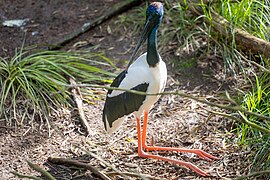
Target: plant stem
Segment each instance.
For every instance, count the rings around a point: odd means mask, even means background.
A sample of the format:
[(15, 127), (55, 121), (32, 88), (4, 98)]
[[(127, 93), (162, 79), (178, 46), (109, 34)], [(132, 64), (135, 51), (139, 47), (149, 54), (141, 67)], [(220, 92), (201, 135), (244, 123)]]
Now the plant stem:
[(29, 166), (36, 171), (39, 172), (49, 180), (56, 180), (56, 178), (55, 178), (48, 172), (37, 165), (30, 162), (31, 161), (26, 161)]

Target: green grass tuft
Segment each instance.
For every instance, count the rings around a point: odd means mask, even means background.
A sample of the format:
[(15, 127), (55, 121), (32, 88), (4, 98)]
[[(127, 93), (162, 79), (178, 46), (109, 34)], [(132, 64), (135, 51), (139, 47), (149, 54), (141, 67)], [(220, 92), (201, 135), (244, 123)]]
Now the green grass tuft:
[[(243, 146), (249, 146), (256, 152), (257, 152), (254, 158), (252, 167), (251, 171), (259, 171), (266, 170), (270, 168), (270, 137), (269, 135), (257, 130), (250, 127), (245, 124), (240, 124), (238, 130), (239, 144)], [(261, 114), (266, 116), (270, 116), (270, 81), (268, 72), (257, 76), (255, 74), (255, 81), (254, 85), (249, 92), (243, 94), (242, 106), (244, 106), (247, 110)], [(254, 116), (249, 115), (247, 118), (251, 121), (267, 129), (270, 129), (270, 122), (266, 120), (261, 120)], [(267, 177), (270, 178), (270, 176)]]
[[(225, 67), (227, 69), (234, 72), (235, 75), (239, 70), (243, 72), (249, 80), (251, 88), (240, 95), (242, 102), (242, 106), (248, 110), (254, 112), (267, 116), (270, 116), (270, 96), (269, 73), (261, 73), (253, 68), (248, 66), (242, 59), (243, 56), (248, 57), (252, 60), (257, 62), (261, 62), (262, 65), (269, 65), (269, 60), (260, 56), (254, 56), (254, 55), (237, 51), (237, 46), (234, 40), (225, 42), (221, 40), (220, 44), (224, 44), (222, 49)], [(269, 28), (268, 26), (270, 22), (270, 1), (266, 0), (259, 1), (257, 0), (245, 0), (239, 1), (223, 0), (213, 4), (212, 8), (226, 19), (232, 24), (232, 29), (236, 27), (244, 30), (262, 39), (269, 41)], [(239, 140), (239, 144), (242, 146), (248, 146), (256, 153), (250, 171), (253, 172), (265, 170), (270, 168), (270, 136), (243, 123), (237, 128)], [(270, 122), (265, 120), (261, 120), (254, 116), (249, 115), (246, 118), (250, 121), (259, 125), (270, 130)], [(266, 174), (264, 178), (270, 178)], [(236, 37), (233, 33), (232, 37)], [(242, 53), (242, 55), (238, 54)], [(251, 72), (253, 73), (246, 73)]]
[(49, 104), (52, 104), (56, 106), (65, 105), (70, 105), (70, 94), (68, 89), (60, 84), (69, 84), (69, 79), (72, 78), (78, 82), (99, 83), (110, 82), (111, 77), (116, 75), (100, 68), (105, 66), (110, 67), (112, 66), (112, 62), (101, 54), (88, 53), (82, 52), (72, 52), (50, 51), (39, 51), (32, 53), (28, 51), (19, 51), (12, 59), (2, 58), (0, 60), (0, 77), (1, 75), (0, 84), (0, 115), (6, 117), (6, 119), (16, 119), (16, 114), (20, 112), (22, 107), (22, 102), (35, 111), (43, 115), (47, 115), (49, 112)]

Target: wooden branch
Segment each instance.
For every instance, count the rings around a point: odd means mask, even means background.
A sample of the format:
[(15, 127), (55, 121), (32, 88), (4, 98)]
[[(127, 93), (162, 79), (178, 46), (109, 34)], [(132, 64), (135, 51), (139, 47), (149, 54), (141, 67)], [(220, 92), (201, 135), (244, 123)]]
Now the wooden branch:
[(108, 162), (104, 160), (100, 157), (93, 153), (89, 151), (85, 150), (86, 153), (91, 156), (95, 158), (101, 162), (105, 165), (113, 170), (124, 178), (127, 179), (128, 177), (112, 165), (108, 163)]
[[(245, 31), (233, 25), (213, 10), (209, 11), (211, 12), (212, 19), (210, 21), (208, 18), (204, 18), (205, 22), (210, 25), (222, 36), (226, 38), (233, 39), (233, 35), (232, 34), (234, 33), (235, 42), (238, 48), (242, 49), (244, 51), (249, 51), (255, 54), (260, 54), (268, 58), (270, 57), (270, 42), (264, 40), (252, 35)], [(199, 16), (204, 15), (203, 11), (199, 5), (202, 2), (199, 0), (189, 0), (189, 7), (193, 12)]]
[(141, 95), (155, 96), (158, 95), (179, 95), (179, 96), (188, 98), (205, 104), (223, 109), (234, 111), (240, 111), (246, 114), (255, 116), (261, 119), (270, 120), (270, 117), (250, 111), (244, 109), (239, 105), (234, 106), (219, 104), (214, 103), (201, 98), (190, 95), (189, 94), (178, 91), (166, 92), (152, 94), (134, 90), (130, 90), (123, 88), (111, 87), (99, 85), (87, 84), (77, 84), (76, 86), (72, 86), (67, 84), (61, 84), (63, 83), (59, 84), (59, 85), (71, 88), (74, 87), (84, 87), (103, 88), (109, 90), (116, 90), (128, 92)]
[(111, 175), (121, 175), (124, 179), (128, 179), (128, 176), (133, 177), (139, 177), (141, 179), (157, 179), (155, 180), (159, 179), (148, 175), (135, 173), (126, 172), (122, 172), (120, 171), (112, 165), (108, 163), (108, 162), (104, 160), (100, 157), (93, 153), (89, 151), (85, 150), (86, 153), (91, 156), (95, 158), (111, 169), (115, 172), (108, 173)]
[(270, 74), (270, 70), (259, 64), (254, 61), (252, 61), (243, 56), (242, 54), (237, 51), (235, 51), (243, 60), (257, 67), (261, 70), (265, 72)]
[(28, 179), (38, 180), (42, 180), (44, 179), (40, 178), (34, 176), (26, 175), (13, 171), (12, 173), (11, 171), (11, 173), (21, 179), (25, 179), (23, 178)]
[(99, 25), (105, 21), (113, 17), (114, 16), (119, 14), (131, 8), (140, 4), (144, 0), (124, 0), (126, 1), (121, 1), (110, 8), (104, 14), (93, 21), (92, 22), (84, 23), (83, 26), (68, 34), (62, 39), (57, 42), (51, 43), (50, 42), (51, 46), (50, 50), (54, 50), (62, 48), (61, 47), (80, 35)]
[(206, 109), (207, 108), (203, 108), (209, 112), (213, 113), (213, 114), (229, 118), (230, 119), (232, 119), (241, 123), (244, 123), (252, 127), (253, 128), (265, 133), (270, 134), (270, 130), (256, 124), (250, 121), (249, 121), (239, 110), (237, 114), (228, 114), (214, 111)]
[[(79, 115), (80, 119), (79, 117), (81, 123), (85, 129), (88, 136), (89, 133), (90, 135), (91, 130), (89, 125), (85, 117), (85, 115), (83, 109), (83, 102), (81, 96), (81, 95), (79, 87), (76, 87), (71, 90), (75, 101), (76, 103)], [(76, 83), (71, 77), (70, 80), (69, 79), (71, 85), (76, 85)]]
[(256, 124), (256, 123), (249, 121), (245, 115), (244, 117), (244, 114), (242, 112), (238, 111), (238, 115), (239, 113), (242, 118), (243, 123), (244, 123), (256, 129), (261, 131), (262, 132), (270, 134), (270, 130), (265, 128), (261, 126)]
[(90, 165), (91, 164), (85, 164), (87, 163), (80, 162), (76, 160), (72, 160), (63, 158), (57, 158), (49, 157), (48, 160), (49, 162), (60, 165), (73, 166), (79, 167), (82, 168), (89, 170), (99, 177), (103, 179), (104, 180), (111, 180), (108, 176), (103, 173), (96, 168)]
[(31, 161), (26, 161), (29, 166), (36, 171), (40, 173), (44, 176), (47, 178), (45, 179), (52, 180), (56, 180), (56, 178), (55, 178), (48, 172), (37, 165), (30, 162)]
[(235, 41), (237, 45), (238, 48), (240, 48), (245, 51), (249, 51), (253, 53), (258, 54), (256, 53), (263, 55), (267, 58), (269, 58), (270, 56), (270, 42), (268, 42), (264, 40), (252, 35), (245, 31), (232, 25), (224, 18), (217, 13), (212, 10), (211, 9), (212, 20), (213, 26), (221, 35), (230, 39), (233, 39), (232, 34), (235, 33)]
[[(121, 173), (131, 177), (141, 178), (141, 179), (145, 178), (143, 179), (158, 180), (165, 180), (163, 179), (154, 177), (146, 174), (142, 174), (127, 172), (123, 172)], [(111, 175), (113, 176), (116, 175), (120, 175), (116, 172), (111, 172), (106, 174)]]

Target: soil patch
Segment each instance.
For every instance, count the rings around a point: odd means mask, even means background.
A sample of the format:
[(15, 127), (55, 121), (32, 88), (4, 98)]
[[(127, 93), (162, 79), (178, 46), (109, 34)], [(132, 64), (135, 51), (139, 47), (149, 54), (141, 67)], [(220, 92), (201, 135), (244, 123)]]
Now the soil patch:
[[(235, 141), (237, 135), (229, 132), (234, 122), (227, 119), (214, 116), (206, 110), (210, 107), (192, 100), (173, 95), (164, 96), (157, 104), (150, 115), (148, 142), (156, 145), (202, 149), (220, 158), (220, 160), (208, 162), (190, 154), (169, 152), (159, 153), (165, 156), (188, 161), (209, 172), (210, 176), (206, 178), (200, 177), (185, 168), (167, 163), (149, 159), (144, 159), (137, 156), (136, 126), (135, 120), (131, 118), (123, 124), (122, 129), (112, 136), (105, 133), (101, 117), (104, 100), (105, 90), (97, 89), (101, 101), (93, 100), (93, 104), (84, 103), (84, 110), (93, 132), (86, 137), (78, 119), (75, 109), (57, 109), (52, 115), (50, 120), (52, 124), (51, 137), (48, 137), (48, 130), (45, 122), (32, 126), (27, 124), (23, 127), (6, 127), (2, 119), (0, 127), (0, 176), (6, 179), (18, 179), (9, 172), (14, 171), (39, 176), (38, 173), (29, 168), (25, 160), (35, 163), (48, 170), (58, 179), (100, 179), (88, 171), (78, 170), (73, 167), (57, 166), (46, 161), (48, 157), (60, 157), (83, 160), (107, 173), (112, 171), (111, 169), (96, 159), (88, 155), (86, 151), (91, 151), (115, 167), (122, 172), (133, 172), (151, 175), (158, 178), (173, 179), (215, 179), (235, 177), (246, 173), (248, 168), (250, 152), (239, 149)], [(62, 0), (58, 1), (39, 1), (27, 0), (22, 2), (17, 1), (0, 1), (0, 15), (1, 21), (13, 19), (30, 19), (23, 27), (17, 28), (0, 26), (1, 49), (0, 56), (12, 56), (16, 47), (20, 47), (25, 38), (25, 46), (36, 44), (47, 44), (63, 37), (70, 32), (102, 14), (115, 3), (120, 1), (110, 0), (77, 1)], [(67, 45), (64, 49), (96, 47), (96, 51), (105, 51), (107, 57), (115, 60), (117, 66), (121, 67), (130, 56), (138, 35), (126, 32), (133, 27), (127, 27), (127, 30), (121, 30), (115, 22), (116, 18), (108, 21), (79, 37)], [(221, 82), (208, 73), (211, 63), (219, 63), (221, 59), (201, 59), (200, 62), (208, 62), (202, 68), (199, 63), (190, 68), (180, 69), (172, 66), (171, 59), (176, 57), (171, 54), (163, 54), (168, 65), (169, 77), (166, 90), (180, 90), (196, 96), (210, 96), (227, 87)], [(79, 43), (80, 47), (73, 45)], [(183, 61), (180, 57), (177, 61)]]

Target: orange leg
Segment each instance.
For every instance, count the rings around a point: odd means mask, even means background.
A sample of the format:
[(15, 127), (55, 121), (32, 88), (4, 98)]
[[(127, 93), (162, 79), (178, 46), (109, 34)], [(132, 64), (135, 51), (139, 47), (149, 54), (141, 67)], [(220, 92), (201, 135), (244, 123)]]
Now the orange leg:
[(166, 147), (152, 146), (148, 146), (146, 143), (146, 136), (148, 120), (148, 112), (144, 112), (143, 128), (142, 135), (142, 147), (149, 151), (158, 150), (169, 151), (184, 152), (197, 154), (200, 157), (207, 160), (211, 161), (211, 159), (220, 159), (216, 157), (215, 157), (204, 151), (199, 149), (192, 149), (178, 148)]
[(146, 143), (146, 137), (148, 118), (148, 112), (146, 112), (144, 113), (144, 117), (142, 135), (141, 134), (141, 128), (140, 119), (136, 117), (137, 121), (138, 141), (138, 155), (141, 157), (149, 158), (158, 159), (171, 162), (177, 164), (182, 165), (190, 169), (203, 176), (207, 176), (207, 173), (200, 169), (196, 166), (191, 163), (168, 158), (156, 155), (154, 155), (148, 154), (143, 151), (143, 147), (144, 148), (149, 151), (154, 150), (161, 150), (183, 152), (187, 152), (196, 154), (200, 157), (209, 160), (214, 159), (218, 159), (218, 158), (207, 153), (201, 150), (197, 149), (191, 149), (177, 148), (165, 147), (151, 146), (147, 146)]

